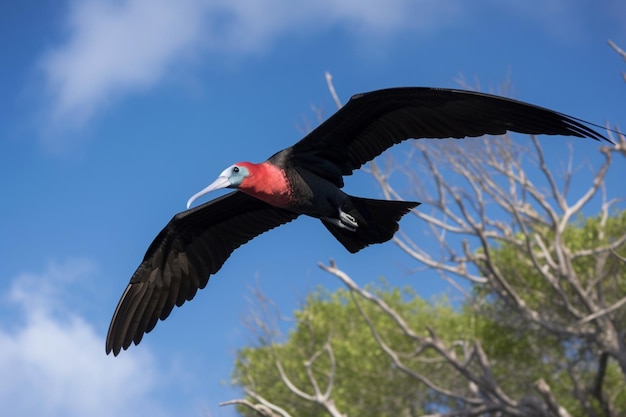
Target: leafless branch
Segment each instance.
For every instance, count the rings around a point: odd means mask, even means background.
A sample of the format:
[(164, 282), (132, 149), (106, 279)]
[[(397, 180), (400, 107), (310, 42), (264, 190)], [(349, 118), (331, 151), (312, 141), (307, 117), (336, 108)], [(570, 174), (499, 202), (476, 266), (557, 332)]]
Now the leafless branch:
[[(447, 344), (437, 336), (433, 329), (427, 329), (429, 336), (421, 336), (406, 323), (399, 313), (389, 306), (385, 301), (359, 286), (343, 271), (338, 268), (332, 260), (329, 265), (319, 264), (322, 269), (338, 278), (350, 289), (355, 304), (361, 315), (367, 324), (376, 342), (390, 358), (398, 369), (426, 386), (442, 395), (462, 402), (468, 407), (445, 415), (479, 415), (483, 412), (486, 405), (492, 410), (513, 412), (517, 403), (507, 396), (498, 386), (491, 374), (491, 368), (487, 356), (478, 342), (472, 342), (473, 348), (468, 350), (462, 358), (458, 358), (453, 345), (460, 343)], [(462, 394), (446, 388), (440, 385), (422, 373), (415, 371), (401, 359), (401, 355), (385, 342), (370, 318), (361, 306), (359, 298), (372, 303), (393, 320), (405, 336), (412, 340), (416, 345), (414, 355), (430, 350), (436, 352), (440, 359), (447, 364), (463, 378), (477, 388), (474, 392), (480, 392), (480, 398), (470, 393)], [(478, 365), (479, 373), (473, 372), (470, 362)]]
[(342, 107), (342, 102), (338, 96), (335, 89), (334, 85), (332, 81), (332, 76), (329, 72), (325, 72), (325, 77), (327, 84), (328, 89), (338, 109)]
[(255, 404), (245, 399), (237, 399), (224, 402), (220, 403), (219, 406), (236, 405), (242, 405), (256, 412), (260, 415), (264, 417), (292, 417), (291, 415), (281, 408), (275, 405), (270, 403), (266, 400), (260, 396), (253, 393), (252, 392), (251, 396), (262, 402)]
[[(613, 48), (626, 62), (626, 52), (623, 50), (612, 41), (608, 39), (608, 43), (611, 48)], [(625, 82), (626, 80), (626, 72), (622, 72), (622, 75)]]
[(535, 387), (542, 396), (554, 414), (560, 417), (571, 417), (571, 414), (563, 407), (558, 403), (556, 399), (552, 393), (550, 388), (544, 379), (540, 379), (535, 383)]

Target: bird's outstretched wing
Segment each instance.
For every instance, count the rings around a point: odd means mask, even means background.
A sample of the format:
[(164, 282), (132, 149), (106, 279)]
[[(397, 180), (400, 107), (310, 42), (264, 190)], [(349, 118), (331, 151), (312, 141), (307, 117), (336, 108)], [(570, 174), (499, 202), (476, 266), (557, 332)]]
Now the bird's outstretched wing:
[(264, 232), (295, 219), (298, 214), (272, 206), (240, 192), (236, 191), (189, 210), (177, 214), (156, 237), (148, 249), (142, 262), (132, 277), (115, 310), (107, 336), (106, 352), (116, 355), (123, 349), (127, 349), (133, 341), (137, 345), (145, 333), (151, 331), (159, 319), (164, 320), (175, 306), (181, 306), (184, 302), (192, 299), (198, 290), (206, 286), (209, 276), (216, 273), (235, 249)]
[(414, 87), (406, 87), (379, 90), (354, 96), (338, 111), (290, 149), (290, 157), (295, 165), (303, 167), (331, 181), (341, 187), (343, 183), (341, 176), (350, 174), (366, 162), (371, 160), (388, 148), (410, 138), (454, 138), (473, 137), (488, 134), (496, 135), (511, 131), (528, 134), (569, 135), (604, 140), (608, 139), (585, 125), (583, 121), (545, 108), (510, 99), (482, 93), (461, 90)]

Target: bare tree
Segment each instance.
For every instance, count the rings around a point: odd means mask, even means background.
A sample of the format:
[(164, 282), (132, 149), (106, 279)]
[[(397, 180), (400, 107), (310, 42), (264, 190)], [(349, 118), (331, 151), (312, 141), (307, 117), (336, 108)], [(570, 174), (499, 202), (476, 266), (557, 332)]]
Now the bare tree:
[[(613, 230), (612, 215), (624, 200), (623, 194), (606, 189), (605, 180), (616, 160), (626, 155), (626, 136), (608, 131), (615, 146), (598, 146), (599, 158), (576, 165), (572, 145), (566, 166), (559, 175), (549, 161), (539, 139), (532, 137), (526, 142), (508, 136), (460, 141), (414, 141), (405, 162), (390, 161), (384, 169), (374, 162), (368, 167), (387, 199), (403, 199), (390, 180), (391, 174), (404, 173), (422, 206), (412, 213), (439, 244), (423, 246), (404, 230), (393, 239), (397, 246), (418, 264), (432, 269), (461, 293), (467, 303), (479, 314), (501, 314), (502, 321), (523, 322), (540, 334), (560, 340), (569, 350), (558, 367), (568, 376), (573, 387), (572, 400), (588, 415), (616, 416), (615, 403), (626, 399), (626, 261), (626, 231)], [(376, 343), (397, 369), (448, 402), (430, 416), (572, 416), (572, 412), (544, 377), (534, 380), (533, 389), (523, 395), (514, 394), (500, 363), (494, 363), (481, 342), (476, 339), (443, 340), (435, 328), (417, 329), (379, 296), (358, 285), (332, 261), (320, 268), (341, 280), (351, 292), (352, 298)], [(344, 416), (333, 400), (335, 365), (332, 343), (328, 341), (304, 363), (308, 380), (305, 386), (296, 386), (283, 369), (279, 355), (275, 356), (275, 367), (284, 385), (298, 398), (318, 405), (330, 416)], [(260, 395), (252, 381), (243, 381), (248, 399), (234, 401), (267, 416), (289, 416), (286, 411)], [(388, 317), (409, 343), (410, 348), (391, 345), (375, 325), (368, 305)], [(590, 204), (599, 207), (594, 228), (594, 238), (587, 241), (572, 238), (570, 230)], [(607, 369), (618, 369), (623, 381), (618, 387), (606, 388)], [(323, 381), (311, 368), (322, 355), (330, 365)], [(427, 374), (415, 365), (421, 362), (437, 363), (440, 374)], [(330, 92), (339, 106), (339, 100), (327, 74)], [(514, 262), (501, 259), (506, 254), (514, 254)], [(541, 346), (535, 346), (537, 359), (541, 361)]]

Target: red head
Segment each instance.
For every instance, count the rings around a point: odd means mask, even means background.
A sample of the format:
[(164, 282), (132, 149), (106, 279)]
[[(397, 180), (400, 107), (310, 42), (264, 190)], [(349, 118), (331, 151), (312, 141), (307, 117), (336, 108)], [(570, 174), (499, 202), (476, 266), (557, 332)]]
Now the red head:
[(223, 188), (234, 188), (267, 202), (276, 206), (283, 206), (288, 205), (290, 193), (290, 187), (284, 171), (268, 162), (257, 164), (246, 162), (241, 162), (230, 166), (221, 173), (216, 180), (207, 187), (190, 198), (187, 203), (187, 208), (189, 208), (192, 202), (201, 196), (215, 190)]

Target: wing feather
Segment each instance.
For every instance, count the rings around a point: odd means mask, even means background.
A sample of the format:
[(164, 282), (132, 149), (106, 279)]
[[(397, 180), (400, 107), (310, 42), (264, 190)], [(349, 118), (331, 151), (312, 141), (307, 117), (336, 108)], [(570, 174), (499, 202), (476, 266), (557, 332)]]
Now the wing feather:
[(298, 214), (271, 206), (257, 199), (237, 191), (176, 215), (157, 236), (148, 249), (142, 262), (132, 277), (116, 308), (107, 336), (106, 351), (116, 355), (132, 343), (138, 344), (145, 333), (151, 331), (159, 320), (167, 318), (175, 305), (179, 306), (192, 299), (198, 290), (206, 286), (209, 276), (217, 272), (235, 249), (264, 232), (295, 219)]
[[(380, 90), (353, 96), (348, 103), (289, 150), (293, 163), (327, 179), (340, 187), (344, 185), (342, 175), (350, 175), (353, 171), (374, 158), (388, 148), (410, 138), (459, 138), (480, 136), (487, 134), (498, 135), (510, 131), (529, 134), (566, 135), (609, 140), (589, 127), (581, 120), (541, 107), (510, 99), (482, 93), (460, 90), (417, 87), (406, 87)], [(333, 165), (335, 169), (329, 169), (329, 165)]]

